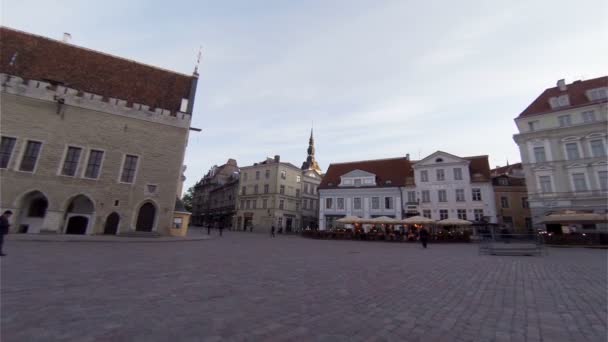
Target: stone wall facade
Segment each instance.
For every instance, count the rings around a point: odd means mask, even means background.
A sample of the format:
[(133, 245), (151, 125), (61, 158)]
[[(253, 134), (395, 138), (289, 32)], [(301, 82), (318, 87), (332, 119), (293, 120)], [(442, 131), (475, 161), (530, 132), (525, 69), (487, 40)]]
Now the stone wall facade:
[[(135, 104), (128, 105), (119, 99), (105, 99), (99, 96), (35, 80), (26, 80), (2, 74), (2, 82), (0, 124), (4, 147), (12, 144), (11, 152), (2, 156), (9, 159), (6, 167), (0, 169), (1, 187), (0, 208), (14, 211), (12, 230), (31, 233), (44, 231), (65, 233), (72, 229), (88, 234), (103, 234), (112, 214), (110, 233), (130, 232), (137, 229), (167, 234), (172, 224), (173, 212), (190, 124), (190, 114), (180, 112), (174, 113), (161, 109), (151, 110), (146, 106)], [(31, 151), (26, 151), (28, 141), (39, 142), (40, 146), (33, 171), (23, 171), (23, 163)], [(102, 152), (98, 176), (92, 179), (86, 176), (93, 150)], [(121, 177), (128, 154), (137, 157), (133, 180), (125, 182)], [(65, 175), (66, 162), (76, 162), (74, 175)], [(69, 146), (80, 150), (77, 160), (68, 156)], [(150, 217), (138, 218), (141, 207)], [(142, 220), (138, 228), (138, 219)]]

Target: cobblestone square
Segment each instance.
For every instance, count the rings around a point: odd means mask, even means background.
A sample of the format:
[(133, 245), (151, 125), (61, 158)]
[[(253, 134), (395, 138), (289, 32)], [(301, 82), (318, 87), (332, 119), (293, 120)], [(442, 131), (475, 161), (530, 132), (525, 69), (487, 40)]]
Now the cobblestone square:
[(8, 256), (1, 259), (1, 315), (2, 341), (419, 341), (607, 341), (607, 250), (579, 248), (563, 249), (550, 248), (546, 257), (479, 256), (475, 244), (431, 245), (426, 251), (416, 244), (346, 241), (320, 241), (291, 236), (279, 236), (274, 239), (262, 234), (224, 231), (224, 236), (204, 241), (147, 243), (7, 241), (6, 248)]

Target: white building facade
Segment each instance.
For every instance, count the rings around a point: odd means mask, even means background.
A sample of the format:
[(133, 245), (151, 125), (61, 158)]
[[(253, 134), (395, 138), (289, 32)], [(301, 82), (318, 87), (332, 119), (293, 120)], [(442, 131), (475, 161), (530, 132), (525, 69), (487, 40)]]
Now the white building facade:
[(400, 189), (404, 184), (407, 173), (411, 168), (409, 160), (405, 158), (362, 161), (349, 163), (331, 164), (319, 188), (320, 205), (319, 212), (319, 230), (331, 229), (336, 226), (336, 220), (346, 216), (357, 216), (363, 218), (371, 218), (385, 216), (398, 219), (402, 218), (401, 205), (402, 201)]
[[(608, 203), (608, 163), (607, 159), (608, 103), (608, 76), (594, 79), (566, 84), (564, 80), (559, 80), (556, 87), (547, 89), (515, 119), (519, 133), (513, 136), (519, 147), (527, 183), (529, 201), (533, 223), (536, 228), (547, 228), (542, 225), (543, 218), (548, 214), (562, 210), (580, 210), (605, 214)], [(596, 226), (592, 224), (580, 229), (606, 228), (605, 223)]]
[(414, 182), (410, 182), (402, 188), (403, 208), (405, 216), (421, 215), (436, 220), (455, 218), (478, 222), (497, 223), (497, 217), (494, 192), (489, 171), (488, 156), (467, 157), (463, 158), (440, 151), (438, 151), (413, 164)]

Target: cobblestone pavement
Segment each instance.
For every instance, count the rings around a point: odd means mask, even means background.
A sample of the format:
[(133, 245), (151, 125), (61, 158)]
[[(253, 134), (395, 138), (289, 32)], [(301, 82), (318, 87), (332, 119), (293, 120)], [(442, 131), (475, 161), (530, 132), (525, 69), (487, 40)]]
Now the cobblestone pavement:
[(418, 245), (377, 242), (323, 241), (284, 236), (272, 239), (266, 235), (226, 231), (223, 238), (179, 243), (59, 243), (7, 241), (6, 251), (9, 255), (1, 259), (1, 338), (2, 342), (19, 341), (396, 341), (606, 341), (607, 295), (607, 251), (587, 249), (551, 249), (545, 257), (513, 257), (479, 256), (475, 245), (432, 245), (425, 251)]

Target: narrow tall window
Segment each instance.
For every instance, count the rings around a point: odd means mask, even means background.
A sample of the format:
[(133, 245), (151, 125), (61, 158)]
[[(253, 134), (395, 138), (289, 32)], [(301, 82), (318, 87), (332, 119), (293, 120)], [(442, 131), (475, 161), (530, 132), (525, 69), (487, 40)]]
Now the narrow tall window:
[(587, 191), (587, 187), (585, 174), (583, 173), (574, 173), (573, 175), (572, 173), (572, 178), (574, 187), (574, 191)]
[(379, 201), (379, 197), (372, 197), (372, 209), (378, 209), (380, 208)]
[(35, 168), (39, 155), (42, 143), (35, 141), (28, 141), (26, 147), (20, 166), (20, 170), (23, 171), (33, 172)]
[(441, 202), (447, 202), (447, 194), (446, 190), (438, 190), (438, 201)]
[(299, 199), (300, 195), (300, 189), (296, 189), (296, 197), (298, 197)]
[(504, 196), (501, 196), (501, 207), (504, 208), (509, 208), (509, 202), (508, 197)]
[(286, 172), (285, 170), (281, 170), (280, 175), (281, 173), (281, 179), (286, 179)]
[(462, 169), (460, 168), (454, 168), (453, 171), (454, 175), (454, 179), (457, 180), (462, 180)]
[(458, 219), (465, 220), (467, 219), (466, 210), (467, 209), (458, 209), (457, 211)]
[(534, 151), (535, 161), (537, 163), (544, 162), (546, 161), (545, 148), (542, 146), (538, 147), (534, 147)]
[(464, 202), (465, 200), (465, 193), (464, 189), (456, 189), (455, 194), (456, 192), (456, 201), (459, 202)]
[(361, 198), (354, 198), (353, 201), (353, 206), (355, 210), (359, 210), (362, 209), (362, 203)]
[(408, 203), (415, 203), (416, 201), (416, 191), (408, 191), (407, 195), (408, 199)]
[(385, 209), (393, 209), (393, 198), (391, 197), (385, 197)]
[(101, 165), (104, 153), (103, 151), (95, 150), (91, 150), (89, 154), (87, 165), (85, 172), (85, 178), (97, 179), (99, 176), (101, 168)]
[(423, 203), (427, 203), (430, 202), (430, 191), (428, 190), (424, 190), (421, 192), (422, 196), (422, 201)]
[(479, 188), (475, 188), (473, 189), (472, 190), (472, 200), (475, 201), (481, 201), (482, 199), (481, 194), (481, 190)]
[(265, 184), (264, 187), (264, 192), (265, 194), (269, 193), (269, 184)]
[(599, 186), (601, 190), (608, 190), (608, 171), (599, 171), (598, 174)]
[(241, 194), (244, 195), (246, 195), (246, 186), (242, 186), (241, 190)]
[(1, 138), (0, 149), (0, 168), (7, 168), (16, 142), (16, 138), (8, 137), (3, 137)]
[(592, 155), (594, 157), (602, 157), (606, 156), (606, 152), (603, 140), (601, 139), (597, 139), (595, 140), (591, 140), (590, 143)]
[(428, 182), (428, 171), (426, 170), (424, 170), (420, 172), (421, 180), (423, 182)]
[(284, 185), (280, 185), (280, 194), (285, 194), (285, 187)]
[(528, 197), (522, 197), (522, 208), (527, 209), (525, 208), (529, 208), (529, 206)]
[(255, 171), (255, 179), (258, 180), (260, 179), (260, 171)]
[(346, 209), (345, 208), (344, 203), (344, 198), (337, 198), (337, 209), (342, 210)]
[(78, 165), (82, 149), (77, 147), (73, 147), (69, 146), (67, 151), (62, 170), (61, 174), (68, 176), (74, 176), (76, 172)]
[(138, 161), (138, 157), (133, 155), (126, 155), (123, 167), (121, 178), (121, 182), (126, 183), (131, 183), (134, 181), (136, 173)]
[(333, 199), (331, 198), (326, 198), (326, 208), (328, 209), (332, 209), (333, 205)]
[(483, 217), (484, 215), (483, 209), (474, 209), (474, 220), (479, 222), (483, 221)]
[(539, 176), (539, 179), (540, 189), (542, 193), (549, 193), (553, 192), (551, 182), (551, 177), (549, 176)]
[(258, 184), (255, 184), (254, 187), (254, 194), (258, 194), (259, 187)]
[(567, 159), (570, 160), (575, 160), (580, 159), (580, 156), (577, 143), (567, 143), (566, 145), (565, 143), (566, 149)]
[(443, 220), (448, 218), (448, 210), (442, 209), (439, 211), (440, 215), (440, 220)]
[(436, 172), (436, 177), (437, 181), (443, 181), (445, 180), (445, 176), (444, 169), (437, 169)]
[(270, 178), (270, 170), (265, 170), (265, 178), (268, 179)]
[(284, 209), (284, 200), (280, 200), (279, 203), (279, 209)]

